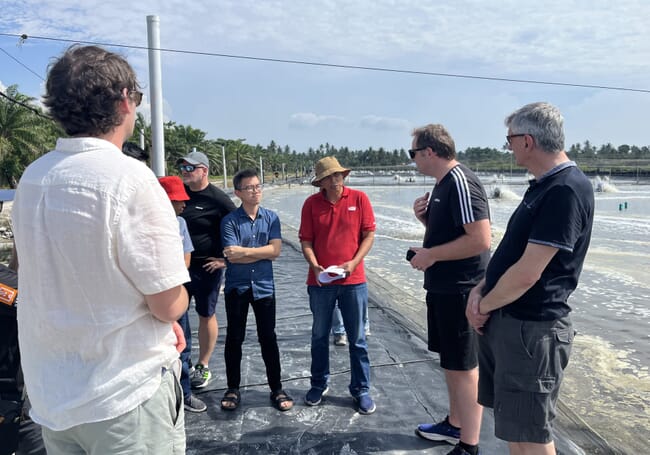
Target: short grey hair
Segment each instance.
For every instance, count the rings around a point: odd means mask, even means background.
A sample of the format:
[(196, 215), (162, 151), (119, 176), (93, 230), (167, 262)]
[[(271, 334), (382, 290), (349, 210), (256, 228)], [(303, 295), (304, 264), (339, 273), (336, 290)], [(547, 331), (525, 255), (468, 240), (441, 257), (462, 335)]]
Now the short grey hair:
[(505, 124), (510, 130), (512, 134), (528, 134), (534, 137), (536, 144), (543, 150), (549, 153), (558, 153), (564, 150), (564, 144), (565, 140), (563, 124), (564, 120), (562, 115), (557, 107), (545, 102), (538, 102), (525, 105), (508, 116), (505, 120)]

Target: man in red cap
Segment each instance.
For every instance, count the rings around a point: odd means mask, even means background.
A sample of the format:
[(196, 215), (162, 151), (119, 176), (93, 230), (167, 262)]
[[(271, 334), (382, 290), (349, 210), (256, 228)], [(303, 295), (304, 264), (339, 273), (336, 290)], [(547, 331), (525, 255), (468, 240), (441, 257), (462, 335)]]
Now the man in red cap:
[[(167, 176), (158, 178), (160, 183), (166, 192), (170, 200), (176, 214), (179, 225), (180, 236), (182, 240), (184, 257), (186, 268), (190, 265), (191, 254), (194, 249), (185, 220), (179, 216), (183, 211), (185, 207), (185, 201), (190, 200), (182, 181), (178, 176)], [(186, 346), (180, 355), (182, 365), (180, 381), (183, 390), (184, 400), (184, 407), (186, 411), (195, 412), (204, 412), (207, 408), (206, 404), (201, 400), (192, 394), (190, 380), (190, 366), (192, 335), (187, 310), (178, 321), (183, 330), (186, 342)]]

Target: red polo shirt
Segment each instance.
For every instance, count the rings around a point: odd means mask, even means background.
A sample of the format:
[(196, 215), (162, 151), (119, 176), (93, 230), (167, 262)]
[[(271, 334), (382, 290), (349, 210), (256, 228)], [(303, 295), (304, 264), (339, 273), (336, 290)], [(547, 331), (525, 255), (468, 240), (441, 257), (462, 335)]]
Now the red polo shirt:
[[(362, 240), (362, 233), (368, 231), (375, 231), (376, 226), (373, 210), (367, 195), (360, 191), (344, 187), (341, 199), (334, 204), (325, 199), (325, 189), (307, 198), (302, 208), (301, 223), (299, 231), (299, 237), (301, 241), (308, 241), (312, 243), (314, 252), (319, 264), (325, 268), (334, 265), (339, 265), (352, 259), (358, 250)], [(360, 284), (366, 282), (363, 259), (352, 274), (346, 278), (335, 281), (331, 284), (342, 285)], [(310, 266), (307, 281), (307, 285), (317, 285), (316, 278)]]

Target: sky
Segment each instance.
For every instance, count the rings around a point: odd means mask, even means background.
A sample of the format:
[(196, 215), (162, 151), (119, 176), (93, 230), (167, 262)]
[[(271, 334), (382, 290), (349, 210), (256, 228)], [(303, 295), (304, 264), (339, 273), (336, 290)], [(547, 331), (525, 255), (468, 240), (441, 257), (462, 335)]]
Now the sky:
[[(16, 83), (20, 92), (40, 100), (49, 63), (74, 41), (97, 42), (127, 57), (137, 73), (146, 97), (139, 110), (149, 119), (149, 71), (147, 47), (147, 15), (159, 17), (161, 48), (179, 52), (161, 52), (164, 120), (204, 130), (208, 139), (244, 139), (247, 144), (266, 146), (272, 141), (300, 152), (326, 144), (354, 149), (383, 148), (390, 150), (410, 147), (412, 129), (432, 122), (446, 125), (460, 151), (468, 147), (504, 147), (506, 131), (504, 117), (529, 102), (546, 101), (558, 106), (565, 117), (566, 148), (575, 143), (649, 145), (650, 74), (650, 2), (643, 0), (484, 1), (462, 0), (314, 0), (308, 1), (254, 0), (140, 0), (133, 2), (106, 0), (3, 0), (0, 6), (0, 90)], [(625, 88), (639, 91), (509, 82), (476, 78), (512, 79)], [(381, 71), (263, 61), (258, 58), (397, 70)], [(465, 77), (405, 73), (400, 71), (460, 75)], [(12, 35), (28, 34), (24, 43)]]

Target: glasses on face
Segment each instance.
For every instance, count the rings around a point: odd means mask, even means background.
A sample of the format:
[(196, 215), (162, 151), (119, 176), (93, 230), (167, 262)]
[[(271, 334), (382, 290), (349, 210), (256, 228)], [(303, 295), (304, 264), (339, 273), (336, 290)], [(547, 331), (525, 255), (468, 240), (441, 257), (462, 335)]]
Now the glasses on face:
[(240, 188), (239, 187), (239, 191), (245, 191), (251, 193), (257, 192), (261, 192), (263, 190), (263, 186), (262, 184), (259, 184), (255, 185), (250, 185)]
[(182, 172), (193, 172), (195, 169), (203, 167), (205, 166), (199, 166), (188, 164), (180, 164), (179, 166), (178, 164), (178, 169)]
[(427, 146), (423, 146), (425, 147), (422, 147), (414, 149), (409, 149), (408, 152), (411, 159), (414, 159), (415, 157), (417, 152), (420, 151), (424, 150), (429, 147)]
[(509, 145), (511, 145), (511, 142), (513, 138), (518, 137), (522, 137), (528, 135), (525, 133), (521, 133), (523, 134), (516, 134), (508, 135), (507, 134), (506, 139)]
[(129, 90), (129, 96), (131, 96), (137, 108), (141, 103), (143, 98), (143, 93), (139, 91), (135, 90), (131, 90), (130, 92)]

